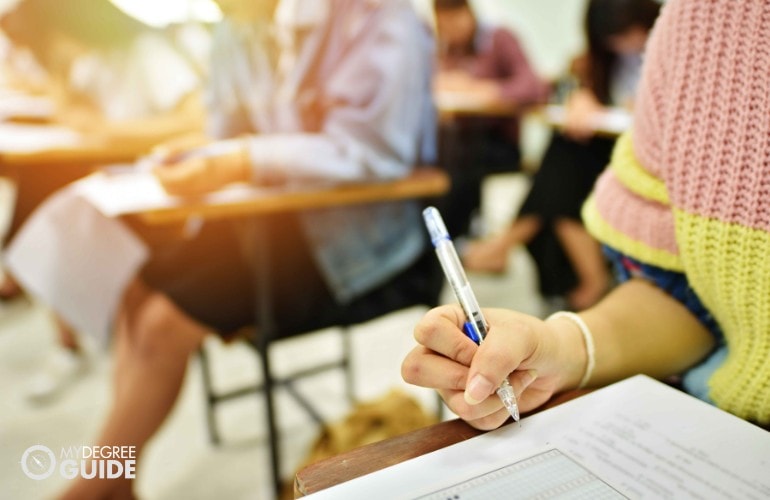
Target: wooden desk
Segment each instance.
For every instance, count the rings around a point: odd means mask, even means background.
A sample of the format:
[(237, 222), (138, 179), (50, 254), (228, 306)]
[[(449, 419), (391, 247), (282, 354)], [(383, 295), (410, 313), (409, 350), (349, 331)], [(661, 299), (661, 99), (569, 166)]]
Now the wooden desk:
[[(356, 478), (474, 437), (484, 433), (458, 419), (444, 422), (376, 443), (373, 443), (310, 465), (298, 472), (295, 478), (294, 489), (295, 498), (299, 498)], [(542, 411), (590, 392), (588, 389), (559, 394), (537, 411)]]
[(125, 214), (136, 217), (146, 224), (154, 225), (181, 222), (193, 217), (200, 217), (206, 219), (217, 219), (267, 215), (273, 213), (296, 211), (378, 202), (435, 197), (443, 195), (448, 191), (450, 183), (449, 177), (443, 170), (433, 167), (419, 167), (408, 177), (392, 181), (365, 183), (357, 183), (288, 189), (258, 190), (246, 191), (231, 198), (214, 201), (205, 198), (186, 200), (177, 205), (148, 208)]
[(521, 112), (520, 108), (514, 104), (506, 101), (496, 100), (492, 101), (479, 98), (473, 95), (460, 92), (439, 91), (435, 93), (434, 97), (440, 120), (445, 122), (454, 120), (460, 117), (468, 116), (492, 118), (509, 118), (518, 116)]
[(0, 123), (0, 135), (4, 136), (0, 144), (0, 173), (5, 175), (16, 170), (40, 166), (65, 166), (69, 165), (90, 166), (133, 161), (150, 150), (153, 144), (149, 141), (144, 141), (116, 144), (88, 138), (75, 131), (62, 126), (52, 125), (8, 123)]
[[(599, 136), (613, 138), (617, 137), (629, 129), (632, 123), (632, 116), (630, 112), (622, 108), (611, 108), (607, 112), (603, 113), (596, 117), (594, 128), (595, 133)], [(534, 116), (540, 119), (552, 127), (560, 128), (564, 126), (566, 112), (564, 106), (558, 105), (547, 105), (533, 111)]]
[(16, 205), (10, 235), (14, 235), (27, 218), (43, 201), (60, 188), (91, 173), (100, 166), (112, 163), (131, 162), (149, 150), (152, 145), (148, 143), (110, 144), (87, 138), (71, 129), (53, 125), (36, 125), (13, 123), (0, 123), (0, 176), (10, 177), (15, 180), (18, 188)]

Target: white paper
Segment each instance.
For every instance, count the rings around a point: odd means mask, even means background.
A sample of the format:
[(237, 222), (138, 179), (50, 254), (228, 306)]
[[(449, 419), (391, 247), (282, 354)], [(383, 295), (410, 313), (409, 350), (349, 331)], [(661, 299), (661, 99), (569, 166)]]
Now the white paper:
[(16, 95), (12, 94), (5, 94), (0, 93), (0, 121), (6, 120), (19, 117), (42, 119), (47, 119), (53, 116), (55, 109), (54, 103), (49, 99), (45, 97), (20, 94)]
[[(707, 498), (770, 499), (770, 433), (687, 395), (644, 376), (637, 376), (522, 420), (521, 426), (514, 424), (311, 495), (315, 499), (406, 499), (430, 495), (456, 485), (465, 487), (446, 498), (471, 499), (481, 483), (486, 488), (500, 486), (500, 480), (487, 476), (490, 472), (517, 464), (525, 464), (534, 456), (553, 450), (567, 457), (625, 496), (632, 498)], [(513, 488), (499, 498), (526, 498), (520, 490)], [(533, 481), (530, 474), (519, 481)]]
[[(146, 170), (127, 169), (122, 171), (103, 172), (94, 174), (76, 183), (75, 189), (96, 208), (106, 216), (112, 217), (182, 206), (189, 202), (184, 198), (168, 195), (154, 175)], [(269, 191), (244, 184), (236, 184), (200, 197), (196, 201), (204, 204), (211, 205), (232, 203), (253, 198)]]
[(154, 209), (176, 205), (176, 201), (165, 192), (155, 176), (148, 172), (139, 170), (134, 170), (127, 166), (125, 171), (121, 172), (116, 171), (114, 166), (111, 173), (104, 172), (91, 175), (75, 183), (75, 189), (95, 207), (105, 215), (111, 217), (140, 211), (146, 209)]
[[(169, 195), (148, 168), (145, 161), (134, 167), (128, 165), (120, 167), (114, 166), (103, 172), (93, 174), (79, 181), (74, 185), (77, 192), (86, 199), (103, 214), (109, 217), (137, 214), (169, 208), (182, 207), (191, 203), (190, 199)], [(296, 182), (274, 187), (261, 187), (246, 183), (239, 183), (226, 186), (216, 191), (197, 197), (192, 201), (198, 206), (202, 205), (211, 206), (234, 204), (259, 198), (331, 188), (336, 184), (328, 181), (316, 181), (312, 182)]]
[(77, 132), (71, 129), (60, 126), (7, 123), (0, 123), (0, 151), (8, 153), (23, 153), (43, 151), (49, 149), (75, 147), (82, 143), (83, 137)]
[[(627, 110), (620, 108), (611, 108), (604, 112), (597, 114), (592, 125), (595, 131), (615, 135), (619, 135), (629, 129), (632, 123), (633, 117)], [(566, 111), (563, 105), (547, 105), (544, 111), (547, 121), (552, 125), (560, 127), (564, 125), (566, 117)]]
[(105, 345), (109, 339), (118, 306), (126, 287), (135, 276), (148, 257), (149, 252), (144, 243), (119, 221), (105, 217), (73, 189), (68, 188), (51, 197), (30, 218), (6, 251), (6, 263), (9, 269), (26, 290), (56, 311), (76, 330), (95, 337), (98, 343)]

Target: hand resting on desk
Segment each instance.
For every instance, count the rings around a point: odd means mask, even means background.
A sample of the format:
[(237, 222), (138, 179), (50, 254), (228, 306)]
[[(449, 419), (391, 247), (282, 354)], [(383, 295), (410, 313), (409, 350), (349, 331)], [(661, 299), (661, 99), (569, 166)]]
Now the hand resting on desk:
[(248, 181), (252, 178), (252, 174), (247, 150), (241, 146), (234, 148), (230, 148), (223, 151), (207, 152), (203, 149), (190, 150), (188, 154), (179, 153), (162, 158), (154, 168), (153, 172), (163, 187), (169, 194), (181, 196), (196, 196), (217, 190), (229, 184)]

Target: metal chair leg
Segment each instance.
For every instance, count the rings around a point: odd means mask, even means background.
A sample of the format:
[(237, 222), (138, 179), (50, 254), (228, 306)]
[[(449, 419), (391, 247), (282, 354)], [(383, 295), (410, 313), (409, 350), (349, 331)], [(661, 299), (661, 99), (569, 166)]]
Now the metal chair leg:
[(355, 390), (355, 384), (352, 361), (352, 342), (350, 336), (350, 327), (346, 325), (342, 327), (342, 340), (343, 356), (342, 365), (345, 377), (345, 389), (348, 400), (351, 404), (356, 401)]
[(280, 497), (282, 486), (280, 470), (280, 455), (279, 438), (276, 419), (274, 387), (274, 381), (270, 364), (269, 347), (276, 333), (276, 329), (273, 318), (273, 307), (270, 280), (270, 256), (268, 223), (265, 219), (258, 217), (252, 221), (253, 250), (256, 254), (256, 262), (253, 275), (256, 294), (256, 301), (255, 305), (256, 319), (257, 348), (261, 361), (265, 396), (270, 452), (273, 485), (276, 499)]
[(221, 443), (221, 437), (218, 430), (216, 419), (216, 408), (217, 398), (213, 386), (212, 377), (209, 359), (204, 346), (201, 346), (198, 352), (199, 358), (201, 365), (205, 394), (206, 414), (209, 437), (211, 443), (216, 446)]
[(272, 375), (268, 351), (268, 342), (264, 345), (260, 345), (259, 352), (263, 376), (263, 387), (265, 399), (265, 407), (268, 430), (269, 445), (272, 477), (272, 480), (275, 493), (275, 498), (279, 498), (282, 488), (282, 482), (280, 472), (280, 455), (279, 436), (277, 427), (274, 390), (275, 386)]

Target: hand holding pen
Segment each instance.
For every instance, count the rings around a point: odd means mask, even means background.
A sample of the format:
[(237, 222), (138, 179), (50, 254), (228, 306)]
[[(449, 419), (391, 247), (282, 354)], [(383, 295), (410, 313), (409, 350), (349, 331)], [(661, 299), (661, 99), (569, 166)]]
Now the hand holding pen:
[[(586, 370), (585, 346), (582, 335), (569, 319), (553, 318), (546, 321), (530, 315), (505, 309), (487, 309), (482, 313), (473, 294), (438, 213), (430, 209), (424, 214), (439, 258), (461, 304), (445, 305), (432, 309), (415, 325), (414, 336), (418, 344), (406, 357), (402, 365), (402, 376), (407, 383), (435, 389), (450, 409), (473, 427), (487, 431), (498, 427), (514, 415), (513, 401), (519, 411), (530, 411), (544, 404), (556, 394), (577, 387)], [(515, 400), (501, 402), (499, 391), (503, 380), (514, 390)], [(478, 338), (479, 346), (468, 337)], [(501, 396), (507, 396), (504, 388)]]
[[(423, 212), (424, 219), (438, 258), (445, 274), (466, 316), (466, 320), (463, 329), (467, 336), (479, 346), (486, 337), (489, 330), (489, 326), (475, 297), (450, 238), (445, 225), (437, 209), (430, 207)], [(520, 417), (517, 400), (512, 387), (506, 377), (495, 391), (514, 421), (519, 421)]]

